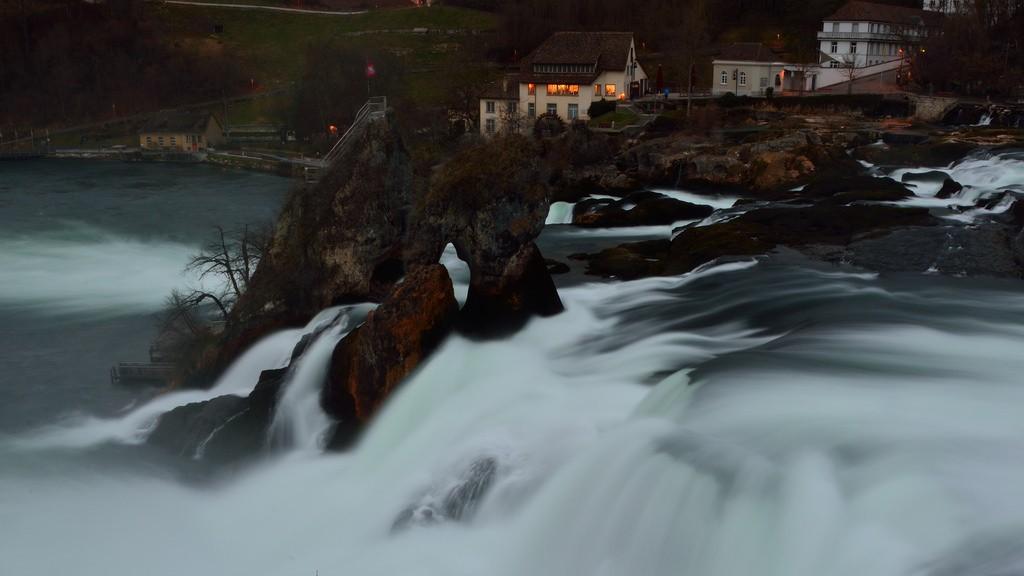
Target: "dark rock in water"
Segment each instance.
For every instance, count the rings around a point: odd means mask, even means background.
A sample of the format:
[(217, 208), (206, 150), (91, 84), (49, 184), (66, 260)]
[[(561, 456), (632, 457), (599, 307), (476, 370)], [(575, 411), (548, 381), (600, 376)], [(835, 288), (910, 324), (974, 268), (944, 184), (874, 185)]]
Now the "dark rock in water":
[(963, 187), (961, 184), (950, 178), (946, 178), (938, 192), (936, 193), (936, 197), (942, 199), (948, 199), (962, 191)]
[(688, 272), (703, 264), (724, 257), (752, 256), (765, 253), (778, 246), (803, 247), (814, 245), (844, 246), (857, 239), (886, 233), (893, 228), (934, 225), (937, 221), (924, 208), (904, 208), (885, 205), (840, 205), (829, 203), (806, 207), (754, 209), (731, 220), (700, 227), (687, 227), (670, 242), (663, 240), (624, 244), (589, 257), (588, 273), (625, 278), (635, 278), (654, 275), (674, 275)]
[(889, 178), (879, 178), (862, 175), (820, 176), (797, 193), (802, 198), (811, 198), (840, 203), (847, 203), (857, 201), (892, 201), (904, 199), (912, 196), (912, 192), (904, 185)]
[(462, 521), (470, 519), (494, 482), (498, 469), (498, 463), (494, 458), (486, 457), (473, 462), (467, 470), (463, 472), (455, 485), (440, 493), (429, 492), (421, 496), (417, 502), (409, 506), (399, 513), (392, 525), (392, 531), (398, 531), (413, 525), (428, 525), (446, 521)]
[(973, 226), (941, 226), (898, 230), (884, 236), (859, 240), (852, 243), (844, 250), (835, 254), (832, 259), (873, 270), (885, 272), (927, 271), (960, 276), (982, 276), (1016, 278), (1021, 277), (1021, 264), (1024, 253), (1015, 250), (1013, 234), (1006, 226), (987, 223), (980, 223)]
[(937, 170), (931, 170), (926, 172), (914, 173), (912, 172), (904, 174), (901, 178), (901, 182), (908, 183), (924, 182), (931, 183), (941, 183), (949, 179), (948, 173)]
[(246, 397), (228, 395), (179, 407), (163, 415), (146, 441), (151, 445), (156, 446), (176, 455), (205, 461), (218, 465), (230, 464), (255, 457), (265, 449), (264, 439), (275, 409), (278, 393), (287, 373), (287, 368), (262, 371), (257, 387)]
[(926, 209), (897, 207), (884, 205), (826, 205), (801, 208), (768, 208), (751, 211), (729, 221), (709, 226), (686, 229), (673, 240), (665, 271), (671, 275), (689, 271), (700, 265), (722, 256), (752, 255), (762, 253), (779, 245), (795, 247), (817, 244), (846, 245), (858, 237), (899, 227), (935, 225), (936, 221)]
[(570, 272), (571, 268), (566, 264), (553, 259), (547, 259), (546, 257), (545, 262), (549, 274), (555, 275), (560, 274), (564, 274)]
[(1003, 214), (998, 216), (999, 220), (1018, 229), (1024, 226), (1024, 200), (1019, 195), (1015, 195), (1016, 199), (1007, 211)]
[(465, 333), (476, 336), (492, 337), (505, 335), (516, 331), (533, 316), (551, 316), (563, 311), (563, 306), (542, 255), (536, 245), (531, 242), (505, 261), (505, 266), (499, 270), (491, 269), (495, 274), (472, 274), (467, 299), (459, 315), (459, 328)]
[(413, 268), (377, 309), (369, 313), (364, 323), (351, 332), (337, 344), (332, 356), (326, 385), (321, 398), (324, 409), (340, 422), (329, 445), (333, 448), (344, 448), (375, 414), (394, 389), (421, 364), (448, 334), (453, 327), (459, 310), (446, 269), (439, 264)]
[(903, 130), (897, 131), (883, 132), (882, 139), (886, 144), (903, 145), (908, 145), (926, 143), (929, 139), (929, 134), (925, 132), (919, 132)]
[(863, 146), (854, 150), (854, 157), (858, 159), (881, 165), (920, 166), (926, 166), (947, 165), (962, 158), (977, 148), (977, 145), (968, 142), (950, 141), (929, 141), (922, 144), (902, 146)]
[(543, 229), (549, 206), (548, 173), (537, 145), (526, 138), (509, 136), (470, 149), (450, 160), (434, 180), (419, 219), (418, 231), (420, 235), (433, 236), (432, 240), (417, 239), (417, 245), (432, 247), (423, 260), (435, 261), (447, 240), (453, 244), (460, 258), (469, 264), (471, 275), (468, 298), (460, 316), (460, 327), (468, 333), (485, 336), (505, 334), (518, 328), (534, 315), (546, 316), (560, 312), (563, 308), (542, 256), (533, 241)]
[(665, 260), (668, 256), (671, 244), (670, 240), (652, 240), (625, 244), (605, 250), (591, 257), (587, 257), (588, 262), (587, 273), (607, 277), (611, 277), (628, 280), (660, 274)]
[(702, 219), (710, 216), (714, 209), (709, 206), (694, 204), (678, 200), (653, 192), (643, 192), (630, 195), (624, 199), (608, 203), (581, 203), (574, 209), (573, 224), (583, 227), (614, 227), (648, 225), (667, 225), (678, 221)]

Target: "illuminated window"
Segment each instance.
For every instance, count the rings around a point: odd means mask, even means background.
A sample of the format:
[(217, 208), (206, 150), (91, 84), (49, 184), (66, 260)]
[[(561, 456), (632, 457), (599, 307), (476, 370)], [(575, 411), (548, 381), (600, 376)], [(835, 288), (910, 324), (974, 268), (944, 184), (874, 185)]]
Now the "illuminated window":
[(536, 85), (533, 83), (528, 83), (528, 94), (531, 95), (535, 95), (536, 91)]
[(570, 96), (579, 96), (579, 85), (555, 84), (547, 84), (547, 95)]
[(602, 92), (601, 91), (601, 85), (599, 84), (594, 84), (594, 96), (601, 96)]
[(605, 95), (608, 96), (614, 97), (617, 95), (616, 84), (606, 84), (604, 88), (605, 90)]

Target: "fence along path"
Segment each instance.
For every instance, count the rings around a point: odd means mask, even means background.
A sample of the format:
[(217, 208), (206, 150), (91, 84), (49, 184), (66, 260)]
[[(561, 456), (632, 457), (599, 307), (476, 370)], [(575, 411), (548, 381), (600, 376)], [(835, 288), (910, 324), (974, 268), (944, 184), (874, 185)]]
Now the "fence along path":
[(315, 183), (337, 160), (345, 155), (351, 147), (362, 135), (369, 124), (384, 117), (387, 109), (387, 100), (385, 96), (370, 97), (357, 113), (353, 121), (346, 131), (328, 153), (311, 165), (305, 168), (305, 180), (309, 183)]

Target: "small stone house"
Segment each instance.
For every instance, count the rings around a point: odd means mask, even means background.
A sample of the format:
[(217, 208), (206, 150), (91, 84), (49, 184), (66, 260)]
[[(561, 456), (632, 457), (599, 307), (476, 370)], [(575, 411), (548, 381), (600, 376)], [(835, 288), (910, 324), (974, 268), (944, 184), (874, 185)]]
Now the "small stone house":
[(732, 93), (738, 96), (765, 96), (770, 93), (782, 93), (786, 65), (784, 60), (763, 44), (754, 42), (741, 42), (732, 44), (724, 49), (713, 61), (713, 75), (712, 94), (717, 95)]
[(199, 152), (221, 144), (224, 140), (224, 130), (214, 115), (207, 113), (172, 112), (158, 114), (144, 125), (139, 135), (139, 144), (141, 149), (180, 152)]

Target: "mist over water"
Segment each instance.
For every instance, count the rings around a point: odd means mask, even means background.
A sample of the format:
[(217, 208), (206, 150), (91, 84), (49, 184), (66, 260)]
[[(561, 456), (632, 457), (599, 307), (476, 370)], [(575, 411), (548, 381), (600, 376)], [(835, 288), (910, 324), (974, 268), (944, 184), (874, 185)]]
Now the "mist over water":
[[(452, 336), (396, 393), (350, 453), (325, 455), (318, 448), (328, 422), (315, 400), (332, 344), (361, 321), (366, 305), (326, 310), (304, 328), (271, 335), (239, 359), (212, 390), (132, 398), (133, 406), (115, 413), (62, 418), (61, 389), (10, 398), (15, 407), (38, 405), (47, 425), (0, 430), (0, 557), (4, 574), (146, 575), (381, 575), (495, 576), (550, 575), (984, 576), (1017, 574), (1024, 566), (1024, 354), (1024, 300), (1018, 282), (871, 273), (817, 264), (785, 252), (764, 258), (721, 263), (678, 277), (607, 283), (560, 276), (564, 314), (534, 321), (506, 340), (480, 342)], [(254, 465), (202, 482), (181, 480), (143, 442), (157, 415), (197, 399), (251, 391), (261, 370), (283, 366), (303, 334), (312, 338), (307, 353), (289, 371), (267, 441), (276, 449)], [(546, 256), (617, 240), (609, 230), (586, 233), (555, 225), (540, 238)], [(442, 257), (463, 299), (469, 274), (450, 247)], [(25, 365), (44, 366), (55, 357), (49, 349)], [(455, 494), (472, 495), (455, 509), (445, 504)], [(726, 211), (734, 199), (713, 199)]]
[(221, 170), (207, 166), (89, 161), (0, 162), (0, 434), (51, 424), (66, 418), (110, 417), (154, 393), (110, 386), (108, 368), (120, 361), (146, 361), (158, 314), (171, 290), (198, 284), (182, 272), (191, 255), (212, 237), (216, 224), (228, 230), (272, 221), (291, 181), (259, 174)]
[[(73, 474), (49, 475), (43, 462), (61, 458), (68, 448), (0, 444), (0, 450), (33, 463), (0, 471), (0, 493), (8, 527), (0, 551), (15, 573), (129, 574), (145, 565), (147, 574), (528, 574), (992, 574), (992, 562), (1019, 567), (1024, 513), (1024, 421), (1020, 417), (1024, 301), (1013, 283), (893, 277), (839, 271), (779, 258), (726, 264), (681, 277), (562, 288), (565, 314), (535, 321), (508, 341), (476, 342), (454, 337), (397, 393), (352, 454), (322, 455), (298, 444), (257, 466), (209, 485), (190, 485), (123, 470), (74, 469)], [(406, 508), (431, 509), (481, 459), (495, 462), (494, 481), (472, 513), (458, 521), (416, 521), (396, 531), (393, 524)], [(296, 339), (294, 335), (251, 357), (279, 355)], [(83, 531), (82, 519), (102, 514), (105, 529)]]

